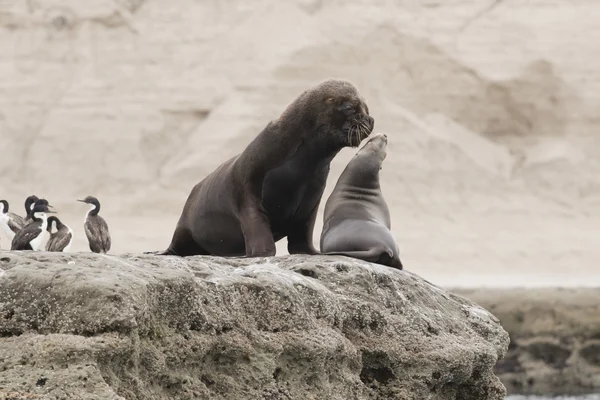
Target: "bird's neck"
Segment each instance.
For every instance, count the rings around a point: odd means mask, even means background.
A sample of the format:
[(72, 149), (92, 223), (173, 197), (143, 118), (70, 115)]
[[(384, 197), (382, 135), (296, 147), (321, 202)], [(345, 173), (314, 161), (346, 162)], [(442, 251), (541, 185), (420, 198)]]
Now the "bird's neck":
[(32, 214), (32, 219), (37, 222), (47, 222), (47, 214), (44, 212), (37, 212)]
[(92, 204), (91, 203), (91, 207), (89, 212), (88, 213), (89, 216), (95, 216), (99, 213), (100, 209), (100, 205)]

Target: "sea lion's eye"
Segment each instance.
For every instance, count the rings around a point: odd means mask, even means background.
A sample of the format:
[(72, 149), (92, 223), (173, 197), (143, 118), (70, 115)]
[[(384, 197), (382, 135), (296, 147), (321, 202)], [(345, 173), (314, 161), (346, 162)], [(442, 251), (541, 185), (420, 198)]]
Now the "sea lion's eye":
[(350, 112), (355, 112), (355, 109), (353, 105), (349, 104), (343, 107), (344, 112), (345, 111)]

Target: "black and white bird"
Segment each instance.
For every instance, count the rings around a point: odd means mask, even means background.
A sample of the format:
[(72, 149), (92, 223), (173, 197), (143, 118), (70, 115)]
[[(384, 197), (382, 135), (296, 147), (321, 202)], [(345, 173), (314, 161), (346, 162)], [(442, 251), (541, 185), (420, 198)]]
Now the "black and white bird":
[(72, 244), (73, 236), (72, 230), (55, 216), (50, 216), (47, 221), (47, 230), (50, 236), (46, 244), (46, 251), (53, 252), (68, 252)]
[(11, 246), (11, 250), (31, 250), (36, 251), (40, 250), (44, 234), (47, 228), (47, 213), (55, 213), (49, 210), (48, 202), (44, 199), (40, 199), (36, 201), (32, 210), (32, 222), (27, 225), (22, 229), (18, 231), (12, 240)]
[(84, 200), (76, 200), (82, 202), (92, 205), (86, 216), (84, 222), (84, 227), (91, 251), (97, 253), (106, 253), (110, 250), (111, 244), (111, 239), (107, 223), (102, 217), (98, 215), (100, 208), (100, 203), (97, 198), (88, 195)]
[(5, 200), (0, 200), (0, 224), (8, 238), (12, 241), (17, 232), (21, 230), (26, 224), (25, 220), (20, 216), (9, 211), (9, 203)]
[(24, 219), (25, 223), (25, 225), (31, 222), (32, 220), (32, 216), (31, 214), (36, 201), (40, 200), (39, 199), (36, 195), (31, 195), (26, 198), (25, 203), (25, 207), (26, 215)]

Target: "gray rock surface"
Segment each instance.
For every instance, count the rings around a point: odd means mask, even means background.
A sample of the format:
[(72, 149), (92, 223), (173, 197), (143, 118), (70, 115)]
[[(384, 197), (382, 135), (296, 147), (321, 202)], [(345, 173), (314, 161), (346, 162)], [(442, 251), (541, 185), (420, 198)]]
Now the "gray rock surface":
[(259, 259), (226, 259), (211, 257), (176, 258), (145, 255), (109, 255), (0, 252), (0, 391), (6, 399), (388, 399), (503, 399), (506, 391), (492, 369), (508, 348), (508, 336), (495, 317), (474, 303), (439, 288), (413, 274), (342, 257), (290, 256)]
[(496, 372), (510, 393), (545, 395), (595, 393), (600, 393), (600, 288), (568, 288), (514, 289), (492, 289), (456, 290), (456, 292), (484, 306), (499, 318), (504, 328), (509, 332), (511, 339), (509, 350), (505, 358), (496, 365)]

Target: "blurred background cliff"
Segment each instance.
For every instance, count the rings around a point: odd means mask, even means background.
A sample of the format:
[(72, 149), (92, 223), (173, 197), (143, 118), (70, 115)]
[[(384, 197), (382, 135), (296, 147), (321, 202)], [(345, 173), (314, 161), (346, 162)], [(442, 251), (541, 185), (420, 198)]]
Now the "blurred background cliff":
[[(98, 197), (113, 236), (113, 253), (163, 250), (167, 245), (191, 187), (226, 159), (239, 152), (303, 90), (328, 77), (349, 79), (361, 90), (376, 121), (375, 132), (386, 132), (391, 141), (382, 173), (383, 191), (392, 213), (392, 224), (406, 268), (442, 286), (472, 286), (593, 285), (599, 283), (600, 185), (600, 3), (596, 1), (548, 0), (511, 1), (465, 0), (327, 1), (157, 0), (0, 0), (0, 197), (9, 200), (13, 211), (23, 215), (26, 195), (46, 197), (76, 234), (73, 251), (88, 251), (82, 223), (88, 208), (75, 200), (91, 194)], [(334, 161), (314, 234), (317, 247), (324, 203), (344, 166), (356, 150), (346, 148)], [(286, 241), (278, 242), (278, 254), (286, 254)], [(5, 250), (8, 242), (3, 236), (0, 245)]]

